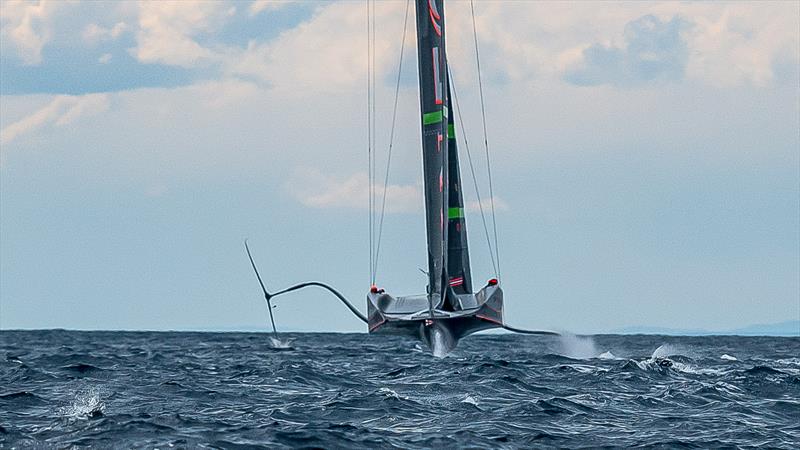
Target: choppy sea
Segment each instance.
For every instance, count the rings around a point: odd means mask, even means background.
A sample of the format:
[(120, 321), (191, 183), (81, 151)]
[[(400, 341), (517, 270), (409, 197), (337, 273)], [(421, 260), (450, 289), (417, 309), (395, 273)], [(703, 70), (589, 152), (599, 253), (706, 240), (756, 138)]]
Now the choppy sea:
[(277, 349), (265, 333), (126, 332), (0, 331), (0, 448), (286, 448), (309, 447), (342, 448), (430, 448), (631, 447), (745, 447), (800, 448), (800, 338), (752, 337), (683, 337), (628, 335), (543, 337), (502, 334), (477, 335), (464, 339), (455, 351), (439, 359), (416, 341), (395, 337), (348, 334), (305, 333), (284, 335), (291, 345)]

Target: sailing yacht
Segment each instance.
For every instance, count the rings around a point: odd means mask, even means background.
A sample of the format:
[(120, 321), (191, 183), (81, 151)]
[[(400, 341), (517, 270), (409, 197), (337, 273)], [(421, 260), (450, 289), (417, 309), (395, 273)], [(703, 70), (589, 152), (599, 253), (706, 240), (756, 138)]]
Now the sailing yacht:
[(477, 290), (473, 290), (461, 179), (453, 113), (451, 106), (451, 93), (445, 37), (444, 0), (415, 0), (422, 151), (428, 263), (428, 282), (426, 294), (411, 296), (394, 296), (373, 285), (367, 295), (369, 333), (403, 333), (420, 336), (430, 345), (452, 347), (461, 338), (477, 331), (503, 326), (503, 292), (497, 279), (493, 278)]
[[(274, 297), (307, 287), (315, 286), (329, 291), (348, 307), (351, 312), (368, 325), (369, 334), (387, 333), (408, 335), (423, 339), (436, 355), (444, 355), (455, 347), (460, 339), (478, 331), (495, 328), (526, 334), (553, 335), (558, 333), (518, 329), (505, 324), (503, 316), (503, 292), (497, 278), (493, 278), (475, 290), (471, 272), (455, 124), (451, 104), (451, 84), (445, 40), (444, 0), (413, 0), (416, 8), (416, 24), (425, 212), (428, 265), (426, 294), (397, 297), (376, 286), (374, 265), (371, 266), (373, 283), (367, 294), (367, 315), (362, 314), (345, 296), (329, 285), (315, 281), (301, 283), (273, 293), (267, 292), (245, 240), (245, 248), (266, 299), (275, 340), (278, 336), (270, 300)], [(373, 232), (373, 211), (370, 210), (370, 239)], [(370, 197), (370, 209), (375, 205)]]

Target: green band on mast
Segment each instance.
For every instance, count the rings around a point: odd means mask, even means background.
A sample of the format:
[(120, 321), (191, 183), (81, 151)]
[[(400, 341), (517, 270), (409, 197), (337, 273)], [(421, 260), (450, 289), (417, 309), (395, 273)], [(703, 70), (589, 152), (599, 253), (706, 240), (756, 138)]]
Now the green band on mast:
[(448, 138), (451, 139), (455, 139), (456, 135), (455, 134), (455, 130), (454, 123), (453, 125), (452, 123), (448, 125)]
[(464, 209), (461, 207), (451, 207), (449, 208), (448, 209), (448, 219), (455, 219), (464, 218)]
[(432, 112), (423, 114), (423, 124), (428, 125), (442, 122), (443, 118), (442, 111), (436, 111)]

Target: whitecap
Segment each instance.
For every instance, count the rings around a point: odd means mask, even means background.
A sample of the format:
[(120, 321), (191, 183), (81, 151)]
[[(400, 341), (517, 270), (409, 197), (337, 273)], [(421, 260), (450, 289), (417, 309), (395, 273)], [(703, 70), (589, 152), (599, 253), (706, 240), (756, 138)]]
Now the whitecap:
[(609, 369), (602, 368), (589, 365), (571, 364), (566, 366), (580, 373), (586, 374), (600, 372), (607, 372)]
[(600, 359), (604, 359), (611, 360), (618, 359), (612, 352), (608, 351), (605, 352), (600, 354), (596, 357)]
[(399, 399), (403, 399), (408, 400), (408, 396), (401, 396), (395, 391), (389, 388), (383, 387), (382, 386), (379, 390), (380, 393), (387, 397)]
[(720, 359), (728, 361), (737, 361), (739, 360), (735, 357), (727, 354), (722, 354), (724, 355), (721, 355)]
[(680, 355), (681, 353), (678, 347), (671, 344), (662, 344), (652, 352), (651, 359), (664, 358), (674, 355)]
[(465, 403), (470, 404), (476, 406), (478, 406), (478, 402), (474, 397), (469, 394), (467, 394), (463, 400), (462, 399), (461, 403)]
[(61, 408), (59, 412), (62, 417), (73, 419), (82, 419), (101, 416), (105, 408), (105, 404), (102, 399), (99, 389), (91, 387), (78, 391), (70, 405)]
[(800, 358), (789, 358), (785, 359), (779, 359), (775, 361), (776, 363), (784, 365), (796, 365), (800, 366)]

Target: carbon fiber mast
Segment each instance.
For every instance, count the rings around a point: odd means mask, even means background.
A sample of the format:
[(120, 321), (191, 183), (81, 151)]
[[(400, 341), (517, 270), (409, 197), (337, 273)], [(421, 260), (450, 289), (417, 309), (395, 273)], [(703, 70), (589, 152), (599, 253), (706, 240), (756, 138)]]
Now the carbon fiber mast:
[(449, 101), (447, 93), (448, 75), (446, 63), (445, 28), (443, 0), (416, 0), (416, 14), (421, 121), (423, 172), (428, 259), (428, 289), (430, 309), (441, 307), (447, 291), (447, 241), (448, 229), (445, 225), (449, 185), (447, 124), (449, 115)]

